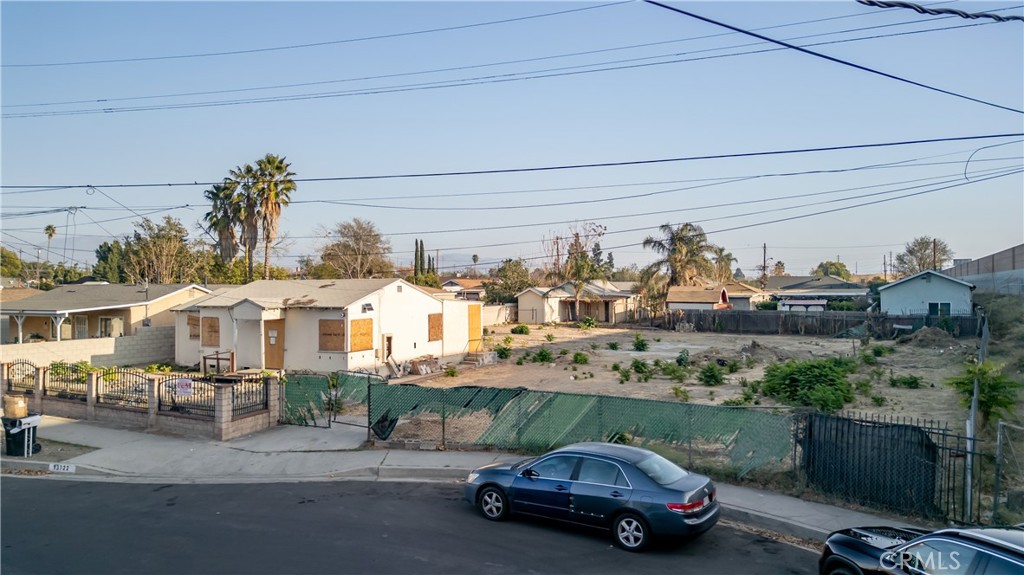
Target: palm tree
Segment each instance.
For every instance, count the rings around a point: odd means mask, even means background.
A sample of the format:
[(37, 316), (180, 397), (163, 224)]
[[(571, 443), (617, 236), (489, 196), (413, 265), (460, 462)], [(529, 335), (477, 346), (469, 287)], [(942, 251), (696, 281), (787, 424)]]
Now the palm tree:
[(245, 257), (247, 274), (246, 281), (251, 282), (253, 278), (253, 260), (259, 237), (260, 205), (256, 196), (255, 189), (258, 176), (256, 169), (250, 164), (244, 164), (229, 171), (231, 184), (235, 189), (233, 197), (238, 222), (241, 226), (241, 244), (245, 251)]
[(268, 153), (265, 157), (257, 161), (256, 173), (257, 177), (254, 188), (254, 194), (258, 207), (258, 218), (262, 228), (265, 252), (264, 257), (264, 279), (270, 279), (270, 245), (276, 239), (281, 212), (283, 207), (288, 205), (290, 201), (290, 194), (297, 188), (293, 178), (296, 174), (290, 171), (290, 166), (285, 157), (280, 157)]
[(714, 279), (719, 282), (728, 282), (732, 277), (732, 263), (739, 261), (729, 252), (727, 252), (725, 247), (721, 246), (714, 246), (711, 251), (714, 264)]
[(52, 238), (56, 235), (57, 231), (54, 225), (50, 224), (45, 226), (44, 232), (47, 237), (48, 241), (47, 248), (47, 264), (49, 264), (50, 258), (50, 249)]
[(659, 227), (663, 238), (647, 237), (643, 242), (643, 247), (652, 249), (663, 258), (651, 264), (651, 268), (659, 269), (664, 268), (668, 270), (670, 286), (683, 285), (694, 285), (698, 276), (702, 275), (709, 276), (713, 274), (713, 267), (707, 256), (714, 246), (708, 242), (705, 232), (700, 226), (689, 223), (685, 223), (676, 228), (667, 223)]
[(577, 236), (569, 247), (569, 255), (563, 273), (565, 278), (572, 286), (574, 293), (574, 313), (576, 321), (580, 321), (579, 305), (582, 293), (588, 283), (594, 280), (605, 279), (604, 269), (597, 265), (584, 248), (577, 233)]
[(638, 306), (648, 312), (650, 323), (653, 324), (656, 313), (664, 308), (668, 284), (666, 276), (657, 268), (648, 267), (641, 271), (639, 280), (633, 287), (638, 297)]
[(211, 201), (211, 210), (205, 214), (204, 219), (208, 224), (206, 229), (208, 233), (216, 234), (218, 256), (222, 264), (229, 264), (238, 253), (237, 226), (239, 222), (238, 213), (238, 205), (235, 194), (237, 186), (234, 181), (226, 179), (222, 184), (216, 184), (204, 192), (205, 198)]
[(479, 260), (479, 256), (477, 254), (473, 254), (472, 256), (473, 268), (473, 275), (477, 277), (476, 266)]

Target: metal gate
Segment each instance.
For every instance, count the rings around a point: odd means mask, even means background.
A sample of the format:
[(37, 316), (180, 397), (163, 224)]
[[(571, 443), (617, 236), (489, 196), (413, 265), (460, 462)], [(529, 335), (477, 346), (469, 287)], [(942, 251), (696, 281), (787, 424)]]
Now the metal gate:
[(144, 409), (148, 409), (149, 403), (148, 383), (149, 379), (146, 373), (139, 370), (123, 368), (106, 368), (102, 373), (98, 386), (96, 400), (98, 404)]
[(29, 395), (34, 394), (37, 368), (34, 364), (26, 360), (17, 360), (9, 364), (8, 369), (8, 378), (6, 384), (6, 390), (13, 392), (20, 392)]
[(86, 402), (88, 393), (88, 375), (92, 369), (85, 363), (52, 362), (45, 380), (43, 394), (48, 397), (54, 397)]

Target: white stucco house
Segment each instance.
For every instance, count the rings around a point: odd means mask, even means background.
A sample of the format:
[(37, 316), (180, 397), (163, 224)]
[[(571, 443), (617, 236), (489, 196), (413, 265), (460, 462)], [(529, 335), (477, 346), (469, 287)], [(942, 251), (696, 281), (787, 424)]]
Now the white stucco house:
[[(579, 313), (581, 317), (591, 317), (599, 322), (612, 324), (627, 321), (635, 315), (637, 306), (637, 299), (630, 283), (599, 280), (587, 282), (579, 297)], [(551, 322), (564, 322), (577, 321), (575, 314), (576, 294), (570, 281), (553, 287), (530, 287), (516, 294), (518, 310), (518, 320), (524, 323), (539, 324)]]
[(218, 290), (205, 297), (176, 308), (175, 359), (180, 365), (206, 364), (207, 370), (225, 371), (225, 365), (211, 359), (216, 353), (225, 358), (233, 354), (235, 370), (256, 369), (310, 370), (316, 372), (364, 369), (380, 371), (389, 358), (398, 363), (430, 355), (442, 362), (459, 361), (469, 353), (482, 351), (481, 304), (462, 300), (442, 300), (401, 279), (355, 279), (350, 280), (264, 280), (237, 287)]
[(927, 270), (885, 285), (878, 288), (880, 300), (880, 310), (891, 315), (961, 316), (973, 314), (973, 304), (972, 293), (974, 285), (932, 270)]

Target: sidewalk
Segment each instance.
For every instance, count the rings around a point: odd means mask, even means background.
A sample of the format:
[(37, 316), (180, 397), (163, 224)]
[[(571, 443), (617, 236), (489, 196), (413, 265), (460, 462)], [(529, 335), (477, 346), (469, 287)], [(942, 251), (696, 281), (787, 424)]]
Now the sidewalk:
[[(62, 461), (75, 466), (74, 473), (53, 473), (47, 478), (152, 483), (255, 483), (357, 480), (398, 481), (461, 481), (471, 469), (496, 461), (519, 459), (523, 456), (498, 452), (470, 452), (360, 449), (367, 439), (365, 427), (334, 424), (330, 429), (282, 426), (227, 442), (166, 436), (116, 428), (109, 425), (45, 416), (37, 431), (38, 438), (92, 447), (97, 450)], [(805, 539), (821, 541), (832, 531), (847, 527), (870, 525), (907, 525), (898, 521), (774, 493), (717, 482), (722, 517)], [(5, 456), (0, 457), (2, 469), (48, 469), (49, 462)]]

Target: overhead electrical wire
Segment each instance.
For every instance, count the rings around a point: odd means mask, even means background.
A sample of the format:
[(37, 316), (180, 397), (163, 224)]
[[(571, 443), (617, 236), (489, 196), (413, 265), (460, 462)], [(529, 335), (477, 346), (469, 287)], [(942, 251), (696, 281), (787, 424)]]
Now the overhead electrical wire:
[(645, 3), (744, 34), (800, 52), (860, 70), (936, 92), (995, 108), (1020, 114), (1024, 114), (1024, 110), (1018, 109), (932, 86), (838, 58), (779, 40), (768, 37), (755, 32), (734, 26), (659, 2), (655, 0), (643, 0)]
[(631, 3), (631, 0), (615, 2), (558, 11), (504, 19), (406, 32), (385, 34), (344, 39), (320, 42), (240, 50), (159, 56), (71, 61), (63, 62), (2, 64), (0, 67), (9, 68), (53, 67), (87, 65), (187, 59), (226, 56), (291, 50), (395, 38), (467, 29), (536, 19), (603, 8)]
[(858, 3), (872, 7), (885, 8), (901, 8), (913, 10), (921, 14), (936, 15), (953, 15), (957, 17), (968, 19), (976, 19), (985, 18), (994, 20), (998, 22), (1006, 22), (1014, 20), (1024, 22), (1024, 16), (1003, 16), (989, 12), (968, 13), (960, 10), (943, 8), (935, 9), (908, 2), (892, 1), (864, 0), (857, 0)]
[[(405, 173), (293, 179), (296, 183), (425, 178), (516, 173), (528, 173), (584, 169), (662, 164), (694, 161), (743, 158), (880, 148), (885, 148), (924, 144), (1023, 137), (1024, 131), (1010, 133), (963, 136), (855, 144), (797, 148), (779, 150), (698, 155), (654, 159), (555, 165), (518, 168), (507, 168), (436, 172)], [(120, 188), (174, 187), (191, 186), (207, 186), (224, 183), (220, 181), (200, 182), (109, 184), (94, 185), (88, 184), (59, 186), (66, 189), (99, 188), (111, 189)], [(58, 187), (53, 185), (19, 185), (3, 184), (0, 189), (26, 192), (39, 188)]]

